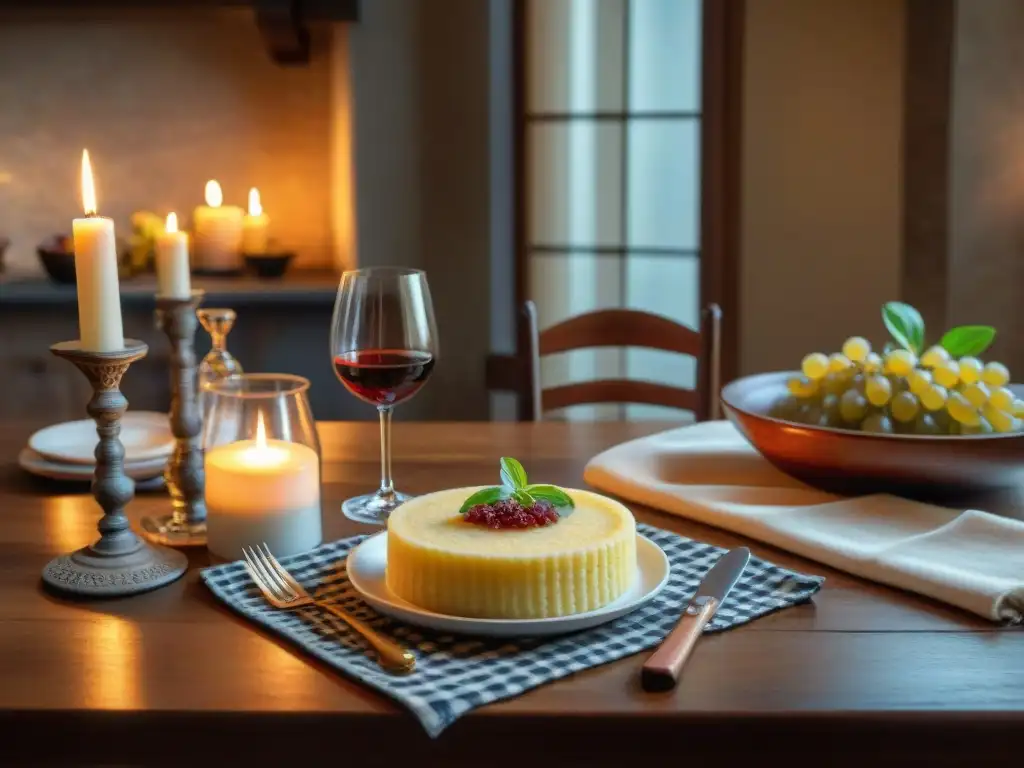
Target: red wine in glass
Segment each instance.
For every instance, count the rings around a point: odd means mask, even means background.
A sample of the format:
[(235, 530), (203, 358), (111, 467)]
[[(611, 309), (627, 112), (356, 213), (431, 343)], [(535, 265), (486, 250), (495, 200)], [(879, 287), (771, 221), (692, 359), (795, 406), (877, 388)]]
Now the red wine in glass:
[(346, 352), (336, 355), (333, 362), (337, 376), (351, 393), (373, 405), (392, 405), (405, 401), (414, 395), (426, 381), (434, 365), (433, 355), (428, 352), (409, 350), (367, 349)]
[(427, 277), (423, 271), (402, 267), (372, 267), (347, 271), (342, 275), (332, 317), (330, 355), (336, 374), (346, 389), (360, 400), (375, 406), (380, 419), (381, 481), (377, 492), (350, 497), (341, 504), (345, 517), (366, 524), (385, 526), (390, 512), (410, 497), (394, 488), (391, 470), (391, 420), (394, 407), (416, 394), (428, 379), (439, 357), (436, 325)]

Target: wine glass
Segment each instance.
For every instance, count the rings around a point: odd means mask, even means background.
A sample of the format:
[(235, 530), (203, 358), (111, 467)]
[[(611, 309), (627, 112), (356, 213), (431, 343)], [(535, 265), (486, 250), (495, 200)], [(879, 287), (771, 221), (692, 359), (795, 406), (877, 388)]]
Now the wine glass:
[(394, 490), (391, 472), (390, 426), (393, 406), (410, 398), (423, 386), (432, 370), (438, 354), (437, 335), (431, 297), (425, 273), (419, 270), (393, 267), (380, 267), (347, 271), (342, 275), (334, 308), (331, 337), (331, 354), (336, 374), (348, 391), (379, 410), (381, 437), (381, 484), (378, 492), (347, 499), (342, 508), (347, 518), (363, 523), (385, 525), (390, 512), (410, 497)]

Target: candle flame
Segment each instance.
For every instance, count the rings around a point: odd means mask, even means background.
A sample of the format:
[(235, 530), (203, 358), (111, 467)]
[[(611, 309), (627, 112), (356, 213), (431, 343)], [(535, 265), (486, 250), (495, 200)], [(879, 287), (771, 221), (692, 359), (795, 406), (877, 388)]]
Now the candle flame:
[(83, 149), (81, 172), (81, 186), (83, 206), (84, 211), (87, 216), (92, 216), (96, 215), (98, 209), (92, 169), (89, 154), (87, 149)]
[(267, 442), (265, 429), (262, 412), (259, 412), (256, 434), (255, 444), (257, 451), (265, 451), (267, 448)]
[(178, 224), (177, 217), (175, 212), (171, 212), (167, 215), (165, 227), (165, 232), (171, 233), (178, 231)]
[(253, 187), (249, 192), (248, 212), (250, 216), (260, 216), (263, 211), (260, 194), (257, 188)]
[(205, 189), (205, 199), (208, 206), (216, 208), (221, 206), (223, 202), (223, 193), (220, 184), (215, 180), (211, 180), (207, 182)]

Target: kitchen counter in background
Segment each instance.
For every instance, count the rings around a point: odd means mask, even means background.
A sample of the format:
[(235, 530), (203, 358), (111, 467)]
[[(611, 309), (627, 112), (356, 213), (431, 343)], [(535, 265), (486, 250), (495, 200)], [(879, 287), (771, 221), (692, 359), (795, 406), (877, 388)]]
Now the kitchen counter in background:
[[(261, 280), (251, 277), (193, 277), (193, 287), (208, 291), (203, 305), (234, 308), (239, 316), (228, 340), (228, 349), (249, 372), (287, 372), (307, 377), (311, 380), (310, 401), (317, 420), (359, 420), (376, 418), (375, 410), (346, 393), (335, 377), (330, 360), (329, 335), (338, 277), (334, 272), (305, 272), (296, 270), (277, 280)], [(75, 286), (57, 284), (43, 277), (31, 279), (0, 279), (0, 365), (6, 397), (0, 398), (0, 421), (17, 416), (55, 421), (85, 418), (85, 407), (90, 393), (83, 375), (48, 351), (51, 343), (78, 338)], [(121, 288), (125, 335), (149, 343), (149, 355), (130, 369), (121, 386), (133, 410), (169, 410), (168, 339), (154, 326), (155, 279), (149, 275), (122, 280)], [(195, 340), (199, 360), (210, 350), (210, 336), (200, 327)], [(416, 415), (408, 407), (404, 416)]]
[[(230, 305), (234, 302), (249, 305), (333, 305), (340, 276), (333, 272), (292, 271), (280, 279), (259, 279), (251, 276), (225, 277), (192, 276), (193, 288), (207, 291), (205, 306)], [(0, 307), (63, 304), (76, 304), (75, 285), (55, 283), (46, 276), (36, 278), (0, 279)], [(157, 281), (153, 274), (121, 279), (122, 308), (126, 309), (138, 306), (153, 307)]]

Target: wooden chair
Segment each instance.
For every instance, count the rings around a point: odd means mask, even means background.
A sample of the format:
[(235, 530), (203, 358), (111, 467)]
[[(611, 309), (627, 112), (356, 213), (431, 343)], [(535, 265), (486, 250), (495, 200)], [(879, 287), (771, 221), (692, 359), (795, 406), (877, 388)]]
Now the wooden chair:
[[(489, 389), (516, 392), (519, 421), (540, 421), (544, 411), (582, 404), (625, 403), (663, 405), (693, 412), (698, 421), (717, 418), (720, 381), (721, 308), (713, 303), (702, 310), (701, 330), (697, 331), (656, 314), (631, 309), (608, 309), (577, 315), (538, 333), (536, 306), (528, 300), (521, 309), (519, 332), (520, 353), (515, 356), (491, 356), (487, 362), (486, 380)], [(596, 347), (630, 347), (662, 350), (693, 356), (697, 362), (697, 389), (687, 389), (643, 380), (605, 379), (575, 383), (542, 389), (540, 379), (540, 360), (543, 355)]]

